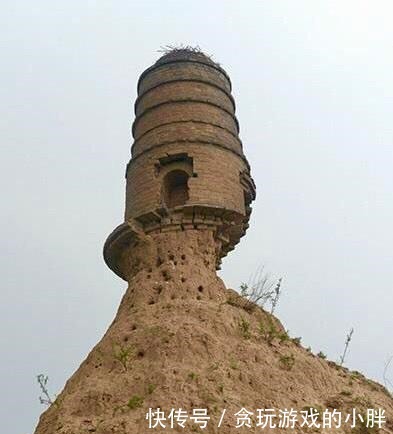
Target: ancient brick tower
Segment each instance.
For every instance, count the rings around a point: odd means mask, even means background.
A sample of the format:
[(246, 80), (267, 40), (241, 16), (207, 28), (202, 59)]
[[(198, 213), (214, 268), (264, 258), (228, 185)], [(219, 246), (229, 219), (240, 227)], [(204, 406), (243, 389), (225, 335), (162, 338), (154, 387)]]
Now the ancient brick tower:
[(235, 105), (231, 92), (231, 82), (225, 71), (203, 53), (185, 49), (177, 49), (163, 56), (153, 65), (143, 72), (138, 83), (138, 97), (135, 104), (135, 120), (132, 127), (134, 142), (131, 149), (133, 156), (126, 169), (127, 180), (125, 221), (108, 237), (104, 249), (104, 256), (107, 264), (117, 274), (127, 281), (127, 274), (124, 256), (143, 234), (193, 230), (210, 231), (214, 237), (216, 261), (216, 268), (220, 267), (221, 258), (234, 248), (246, 231), (251, 210), (250, 204), (255, 197), (255, 186), (250, 174), (249, 165), (244, 155), (239, 137), (239, 126), (235, 114)]
[[(290, 339), (281, 340), (286, 331), (276, 318), (226, 287), (215, 271), (222, 257), (234, 247), (246, 230), (255, 189), (241, 145), (228, 76), (220, 67), (203, 54), (189, 50), (174, 50), (164, 56), (142, 74), (139, 84), (133, 135), (132, 158), (127, 168), (127, 191), (125, 221), (109, 236), (104, 248), (105, 259), (110, 268), (129, 283), (115, 317), (105, 334), (70, 378), (52, 405), (41, 416), (34, 434), (114, 434), (179, 433), (232, 434), (237, 431), (235, 414), (241, 409), (267, 408), (271, 409), (325, 407), (352, 408), (355, 402), (373, 402), (379, 405), (364, 404), (371, 408), (384, 407), (392, 419), (393, 401), (379, 386), (357, 376), (315, 356)], [(184, 409), (190, 416), (194, 409), (206, 409), (211, 420), (203, 431), (188, 418), (185, 427), (170, 425), (169, 415), (172, 410)], [(165, 413), (164, 428), (149, 429), (146, 414), (159, 408)], [(262, 429), (253, 423), (247, 433), (260, 433)], [(218, 426), (223, 409), (227, 412), (223, 424)], [(278, 430), (284, 432), (307, 432), (300, 429)], [(289, 358), (294, 361), (293, 367), (282, 363)]]

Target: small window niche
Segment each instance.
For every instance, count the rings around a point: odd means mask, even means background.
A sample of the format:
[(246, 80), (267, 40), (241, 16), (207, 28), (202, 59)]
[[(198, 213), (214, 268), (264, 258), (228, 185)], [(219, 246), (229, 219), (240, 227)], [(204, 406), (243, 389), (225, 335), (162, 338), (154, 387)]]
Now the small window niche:
[(166, 174), (163, 180), (163, 197), (165, 205), (169, 208), (173, 208), (179, 206), (185, 205), (189, 197), (189, 189), (188, 184), (189, 174), (182, 170), (173, 170)]
[(156, 166), (157, 174), (161, 177), (162, 193), (162, 200), (166, 208), (171, 209), (176, 207), (185, 205), (189, 199), (189, 178), (194, 176), (193, 169), (193, 159), (186, 154), (181, 154), (167, 155), (159, 160)]

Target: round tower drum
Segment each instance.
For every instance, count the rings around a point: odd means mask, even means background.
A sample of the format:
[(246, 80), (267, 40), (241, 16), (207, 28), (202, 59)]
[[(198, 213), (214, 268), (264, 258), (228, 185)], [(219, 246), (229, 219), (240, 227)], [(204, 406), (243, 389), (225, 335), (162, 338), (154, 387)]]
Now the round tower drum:
[(118, 262), (122, 247), (136, 240), (138, 232), (145, 234), (162, 231), (196, 229), (213, 231), (217, 244), (217, 268), (222, 257), (235, 246), (247, 229), (251, 202), (255, 197), (255, 188), (239, 137), (239, 125), (235, 115), (235, 104), (232, 96), (230, 79), (222, 68), (201, 52), (185, 49), (176, 49), (164, 55), (153, 65), (142, 73), (138, 83), (138, 95), (135, 105), (135, 119), (132, 126), (134, 141), (131, 150), (132, 157), (126, 169), (126, 201), (125, 222), (110, 235), (104, 249), (104, 256), (110, 268), (123, 277)]

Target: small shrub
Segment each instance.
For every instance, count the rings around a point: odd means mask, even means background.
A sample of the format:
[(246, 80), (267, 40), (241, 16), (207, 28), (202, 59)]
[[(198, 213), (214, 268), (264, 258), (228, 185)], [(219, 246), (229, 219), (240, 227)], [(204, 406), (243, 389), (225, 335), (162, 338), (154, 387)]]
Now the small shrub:
[(351, 371), (350, 374), (350, 378), (354, 380), (365, 380), (365, 378), (363, 374), (358, 371)]
[(259, 331), (262, 337), (270, 344), (271, 344), (273, 340), (277, 333), (276, 329), (270, 317), (267, 326), (261, 321), (259, 324)]
[(148, 394), (152, 394), (156, 388), (156, 385), (154, 384), (149, 384), (148, 387)]
[(349, 333), (348, 333), (346, 337), (344, 349), (343, 353), (340, 357), (340, 365), (341, 367), (344, 363), (345, 359), (348, 349), (350, 342), (351, 342), (354, 331), (354, 330), (352, 327)]
[(295, 358), (293, 354), (289, 354), (291, 355), (281, 356), (279, 360), (281, 369), (288, 370), (288, 371), (292, 369), (294, 365), (295, 361)]
[(286, 342), (290, 340), (290, 339), (289, 335), (287, 331), (282, 331), (284, 332), (278, 332), (277, 337), (279, 340), (280, 344)]
[(127, 404), (127, 407), (132, 410), (140, 407), (143, 405), (144, 399), (138, 395), (133, 395), (130, 399)]
[(291, 340), (296, 346), (300, 346), (301, 344), (301, 339), (303, 338), (299, 337), (294, 337), (296, 338), (292, 338)]
[(250, 328), (250, 323), (242, 317), (241, 318), (239, 324), (240, 331), (242, 335), (245, 339), (249, 339), (251, 337)]
[(49, 378), (49, 377), (42, 374), (40, 374), (36, 376), (36, 377), (43, 396), (39, 396), (39, 400), (41, 404), (49, 406), (53, 404), (56, 400), (53, 400), (50, 395), (48, 390), (47, 385)]
[(116, 360), (122, 365), (125, 371), (127, 371), (128, 370), (130, 361), (133, 355), (134, 351), (133, 347), (129, 346), (124, 346), (121, 344), (115, 344), (113, 347), (113, 355)]
[(389, 377), (389, 370), (391, 366), (393, 360), (393, 356), (391, 356), (386, 362), (384, 367), (383, 376), (384, 383), (387, 390), (385, 391), (387, 392), (390, 397), (391, 395), (390, 391), (393, 391), (393, 379)]
[(188, 375), (188, 377), (189, 379), (194, 381), (195, 380), (199, 377), (198, 376), (196, 373), (192, 372), (191, 371)]
[(320, 359), (325, 359), (327, 358), (326, 354), (325, 354), (321, 351), (317, 353), (317, 357), (322, 358)]
[(271, 316), (268, 317), (268, 323), (266, 327), (262, 321), (259, 324), (259, 332), (264, 339), (270, 344), (272, 343), (275, 338), (279, 340), (281, 344), (282, 343), (287, 341), (290, 339), (288, 333), (289, 332), (278, 330), (273, 321)]
[(264, 268), (262, 265), (257, 271), (248, 283), (242, 283), (240, 287), (240, 294), (244, 301), (242, 307), (250, 313), (257, 306), (264, 308), (264, 307), (268, 301), (271, 305), (271, 314), (273, 314), (279, 300), (281, 293), (281, 288), (282, 278), (278, 279), (277, 283), (272, 282), (268, 273), (266, 273)]
[(271, 310), (270, 312), (273, 316), (276, 307), (279, 301), (279, 299), (281, 295), (281, 290), (282, 278), (279, 278), (275, 287), (273, 296), (271, 300)]

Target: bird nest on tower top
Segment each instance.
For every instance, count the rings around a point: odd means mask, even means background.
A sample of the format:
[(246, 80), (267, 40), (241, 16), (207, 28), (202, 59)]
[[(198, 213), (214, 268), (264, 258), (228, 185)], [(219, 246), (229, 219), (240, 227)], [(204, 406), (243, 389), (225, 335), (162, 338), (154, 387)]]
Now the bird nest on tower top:
[(185, 59), (195, 60), (197, 61), (199, 60), (205, 63), (210, 63), (218, 67), (220, 67), (219, 63), (215, 62), (210, 55), (203, 52), (199, 46), (194, 46), (196, 47), (186, 45), (176, 46), (166, 45), (168, 46), (161, 47), (158, 51), (164, 55), (157, 60), (156, 64)]

